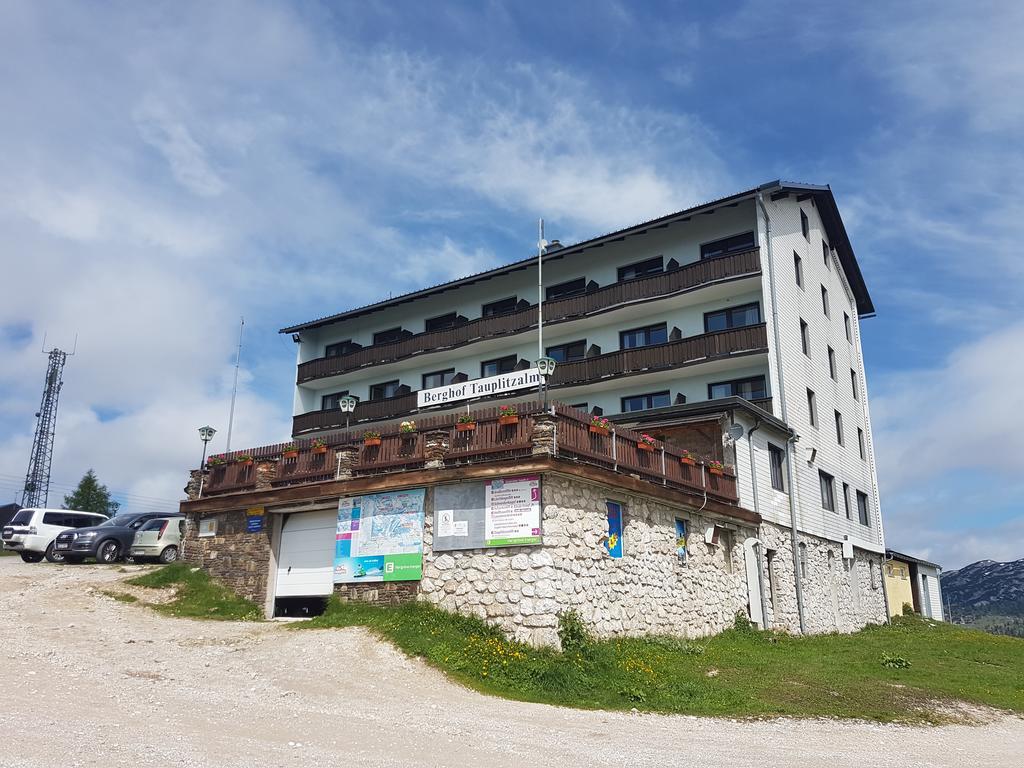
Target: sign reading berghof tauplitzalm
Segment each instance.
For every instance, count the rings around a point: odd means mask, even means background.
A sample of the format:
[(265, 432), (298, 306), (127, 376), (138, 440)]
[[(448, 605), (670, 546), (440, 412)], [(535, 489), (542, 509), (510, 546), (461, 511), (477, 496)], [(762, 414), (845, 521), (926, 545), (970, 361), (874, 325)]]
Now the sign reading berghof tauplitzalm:
[(428, 389), (417, 391), (417, 406), (422, 407), (442, 404), (519, 390), (538, 386), (541, 380), (539, 372), (536, 368), (504, 374)]

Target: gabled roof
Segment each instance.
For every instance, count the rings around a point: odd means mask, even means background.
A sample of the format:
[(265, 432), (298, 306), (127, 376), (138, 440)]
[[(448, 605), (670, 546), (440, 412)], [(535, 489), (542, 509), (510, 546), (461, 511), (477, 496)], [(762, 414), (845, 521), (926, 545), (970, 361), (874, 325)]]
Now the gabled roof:
[[(874, 309), (830, 187), (787, 182), (776, 180), (751, 189), (641, 223), (546, 253), (543, 258), (545, 263), (582, 254), (584, 251), (645, 233), (652, 229), (660, 229), (688, 220), (694, 215), (709, 212), (715, 208), (730, 207), (754, 198), (759, 194), (805, 194), (814, 198), (829, 237), (830, 244), (836, 249), (856, 300), (859, 316), (874, 315)], [(484, 281), (532, 267), (536, 262), (536, 256), (516, 262), (335, 314), (281, 329), (279, 333), (292, 333), (328, 325)]]
[(919, 564), (935, 568), (940, 570), (943, 568), (938, 564), (886, 548), (885, 553), (888, 558), (906, 562)]

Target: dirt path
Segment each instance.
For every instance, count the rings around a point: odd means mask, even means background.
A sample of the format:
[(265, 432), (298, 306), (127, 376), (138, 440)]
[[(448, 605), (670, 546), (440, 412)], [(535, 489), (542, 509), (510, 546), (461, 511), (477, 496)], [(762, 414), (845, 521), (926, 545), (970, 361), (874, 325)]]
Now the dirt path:
[(688, 717), (585, 712), (491, 699), (450, 684), (441, 674), (405, 657), (361, 630), (292, 632), (277, 624), (197, 622), (164, 618), (145, 608), (116, 602), (99, 591), (124, 576), (115, 567), (27, 565), (11, 557), (0, 559), (0, 674), (4, 691), (0, 711), (0, 766), (246, 766), (502, 766), (822, 766), (1020, 766), (1024, 747), (1024, 720), (1010, 719), (979, 727), (910, 728), (832, 721), (739, 722)]

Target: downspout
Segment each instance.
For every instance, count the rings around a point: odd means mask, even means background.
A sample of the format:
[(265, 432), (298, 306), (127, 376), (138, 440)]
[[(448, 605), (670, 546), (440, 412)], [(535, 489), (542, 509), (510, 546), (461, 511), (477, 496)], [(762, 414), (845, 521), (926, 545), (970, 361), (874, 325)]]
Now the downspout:
[[(758, 492), (756, 472), (756, 465), (752, 443), (752, 434), (760, 428), (761, 420), (757, 418), (753, 427), (747, 431), (748, 452), (750, 459), (753, 505), (755, 512), (759, 514)], [(765, 594), (761, 565), (762, 549), (762, 544), (759, 540), (756, 549), (758, 560), (758, 587), (761, 609), (763, 629), (768, 628)]]
[[(759, 190), (756, 197), (758, 205), (763, 213), (765, 222), (766, 246), (772, 314), (774, 344), (780, 392), (781, 418), (789, 426), (786, 393), (782, 361), (777, 298), (772, 250), (771, 224), (769, 215), (763, 201), (763, 192)], [(797, 436), (790, 426), (791, 432), (786, 444), (786, 460), (791, 529), (791, 545), (794, 570), (794, 578), (800, 633), (806, 633), (805, 617), (800, 570), (797, 531), (797, 516), (793, 467), (794, 452), (793, 444)]]

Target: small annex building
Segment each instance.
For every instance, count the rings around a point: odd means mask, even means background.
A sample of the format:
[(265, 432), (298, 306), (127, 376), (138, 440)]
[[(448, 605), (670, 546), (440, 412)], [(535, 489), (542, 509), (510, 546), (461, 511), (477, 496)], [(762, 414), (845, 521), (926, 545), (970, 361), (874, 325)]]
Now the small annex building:
[(885, 584), (890, 617), (903, 614), (905, 604), (909, 605), (914, 612), (926, 617), (941, 621), (945, 621), (940, 579), (941, 566), (891, 549), (886, 549)]

